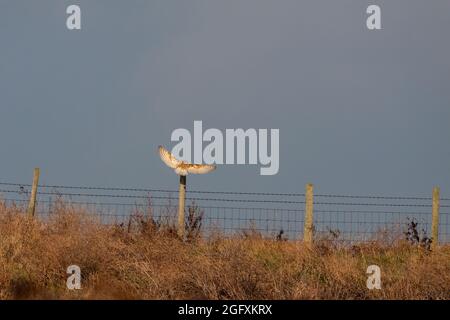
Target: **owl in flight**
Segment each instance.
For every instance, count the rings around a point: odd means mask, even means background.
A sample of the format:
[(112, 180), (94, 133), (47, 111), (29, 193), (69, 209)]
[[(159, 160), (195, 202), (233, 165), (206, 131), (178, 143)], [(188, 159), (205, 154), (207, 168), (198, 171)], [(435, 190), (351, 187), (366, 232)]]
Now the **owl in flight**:
[(162, 146), (159, 146), (158, 149), (161, 160), (169, 167), (173, 169), (177, 174), (181, 176), (185, 176), (189, 173), (196, 174), (205, 174), (210, 172), (216, 169), (216, 165), (198, 164), (194, 164), (176, 159), (171, 153)]

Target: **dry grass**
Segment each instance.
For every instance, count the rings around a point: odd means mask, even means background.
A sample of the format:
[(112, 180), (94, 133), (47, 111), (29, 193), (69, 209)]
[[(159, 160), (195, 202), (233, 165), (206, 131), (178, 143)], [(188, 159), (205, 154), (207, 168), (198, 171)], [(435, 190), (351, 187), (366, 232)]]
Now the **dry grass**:
[[(20, 209), (0, 204), (0, 299), (450, 299), (450, 246), (442, 246), (431, 252), (419, 247), (400, 242), (394, 245), (385, 245), (381, 242), (338, 249), (330, 242), (321, 242), (311, 250), (304, 247), (301, 242), (267, 240), (256, 235), (225, 238), (218, 235), (210, 239), (199, 239), (183, 242), (176, 238), (171, 228), (160, 228), (150, 221), (139, 221), (130, 226), (105, 226), (90, 218), (88, 214), (61, 205), (47, 222), (28, 219)], [(66, 267), (75, 264), (81, 267), (82, 274), (82, 290), (66, 290)], [(380, 266), (382, 273), (382, 290), (367, 290), (366, 285), (366, 267), (372, 264)]]

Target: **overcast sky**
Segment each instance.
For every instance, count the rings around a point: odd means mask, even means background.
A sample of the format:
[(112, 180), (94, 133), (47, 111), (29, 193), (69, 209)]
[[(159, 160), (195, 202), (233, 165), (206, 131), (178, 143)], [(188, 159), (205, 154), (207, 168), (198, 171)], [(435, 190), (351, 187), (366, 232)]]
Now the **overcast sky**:
[[(50, 184), (177, 188), (177, 177), (158, 158), (156, 150), (159, 143), (171, 148), (170, 135), (175, 128), (193, 129), (193, 120), (202, 120), (204, 128), (280, 128), (280, 172), (274, 176), (259, 176), (259, 166), (220, 166), (216, 172), (205, 176), (188, 176), (189, 188), (193, 189), (282, 192), (302, 192), (305, 183), (312, 181), (320, 192), (364, 194), (430, 194), (433, 185), (441, 185), (441, 194), (450, 195), (450, 1), (348, 1), (250, 0), (196, 1), (192, 0), (122, 1), (0, 0), (0, 181), (30, 183), (34, 166), (41, 167), (41, 182)], [(66, 6), (79, 3), (82, 11), (82, 31), (69, 31), (66, 27)], [(366, 27), (366, 9), (369, 4), (381, 5), (382, 31), (369, 31)]]

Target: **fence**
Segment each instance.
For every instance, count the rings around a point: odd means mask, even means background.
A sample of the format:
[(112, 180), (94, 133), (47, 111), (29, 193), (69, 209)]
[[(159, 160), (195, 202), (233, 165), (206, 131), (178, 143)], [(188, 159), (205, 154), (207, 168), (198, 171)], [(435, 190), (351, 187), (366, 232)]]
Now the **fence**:
[[(389, 240), (402, 235), (409, 221), (417, 221), (419, 230), (431, 237), (433, 196), (408, 197), (362, 195), (312, 194), (312, 186), (309, 194), (299, 193), (262, 193), (252, 192), (186, 191), (186, 204), (203, 212), (202, 229), (205, 233), (217, 230), (225, 234), (255, 230), (266, 236), (290, 239), (314, 237), (314, 239), (331, 237), (338, 241), (349, 242), (368, 241), (382, 237)], [(178, 192), (173, 190), (69, 186), (47, 185), (39, 185), (36, 191), (36, 215), (44, 219), (52, 214), (55, 205), (61, 201), (72, 208), (83, 210), (98, 217), (102, 223), (127, 224), (131, 215), (138, 213), (151, 216), (156, 220), (165, 220), (177, 223), (177, 202)], [(31, 205), (30, 197), (33, 185), (13, 183), (0, 183), (0, 200), (7, 204), (26, 207)], [(450, 227), (449, 222), (450, 198), (440, 198), (437, 209), (439, 220), (438, 226), (440, 243), (450, 242)], [(312, 223), (307, 223), (310, 216)]]

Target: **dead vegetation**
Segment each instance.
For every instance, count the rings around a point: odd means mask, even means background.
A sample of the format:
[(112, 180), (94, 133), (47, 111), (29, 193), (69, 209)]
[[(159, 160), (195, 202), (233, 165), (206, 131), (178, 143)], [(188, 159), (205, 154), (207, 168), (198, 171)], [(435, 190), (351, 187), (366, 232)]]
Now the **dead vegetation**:
[[(153, 220), (150, 215), (134, 215), (127, 224), (108, 226), (101, 224), (85, 212), (60, 204), (53, 211), (48, 220), (27, 218), (21, 209), (0, 203), (0, 299), (450, 299), (450, 246), (441, 246), (431, 252), (412, 229), (408, 240), (386, 244), (382, 241), (345, 247), (337, 246), (333, 239), (317, 242), (311, 250), (305, 247), (298, 241), (284, 241), (282, 231), (276, 239), (265, 239), (255, 231), (231, 237), (223, 237), (219, 233), (207, 239), (200, 238), (201, 219), (198, 208), (189, 213), (186, 224), (190, 241), (180, 241), (173, 226), (167, 223)], [(382, 273), (382, 290), (368, 290), (366, 286), (366, 268), (373, 263), (381, 267)], [(82, 289), (71, 291), (66, 288), (66, 267), (74, 264), (80, 266), (82, 274)]]

